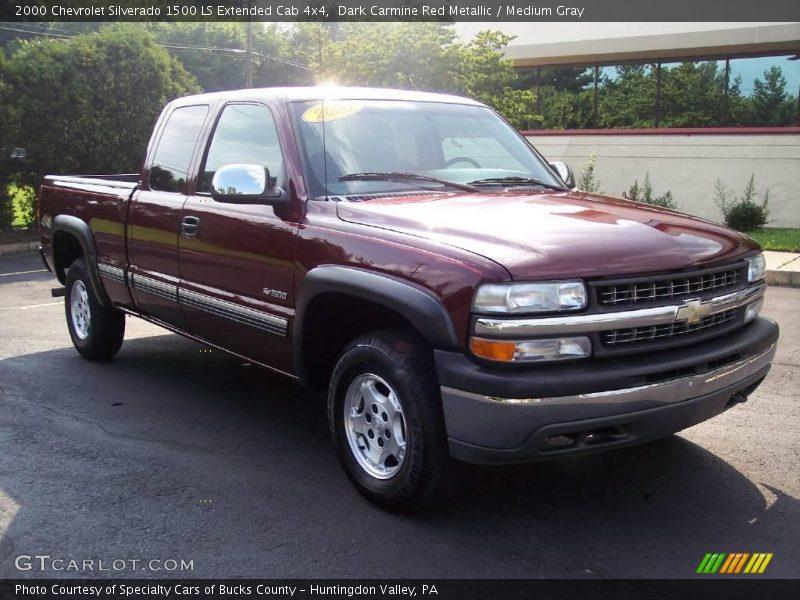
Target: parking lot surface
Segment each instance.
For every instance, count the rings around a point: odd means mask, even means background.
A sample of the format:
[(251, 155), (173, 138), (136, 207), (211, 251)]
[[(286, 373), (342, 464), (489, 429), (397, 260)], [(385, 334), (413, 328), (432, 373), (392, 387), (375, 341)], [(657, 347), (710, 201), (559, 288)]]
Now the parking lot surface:
[[(121, 354), (106, 364), (83, 361), (71, 346), (64, 319), (63, 300), (49, 296), (56, 282), (33, 253), (0, 256), (0, 578), (53, 576), (439, 578), (691, 577), (706, 552), (771, 552), (775, 555), (763, 577), (800, 577), (800, 289), (769, 288), (764, 313), (780, 322), (782, 335), (773, 371), (751, 399), (710, 421), (656, 443), (590, 456), (502, 468), (456, 465), (447, 501), (438, 509), (415, 516), (393, 515), (370, 505), (351, 487), (334, 457), (321, 400), (288, 381), (131, 317)], [(39, 555), (68, 560), (127, 561), (120, 571), (86, 571), (18, 569), (20, 555)], [(170, 570), (173, 561), (191, 561), (191, 571)]]

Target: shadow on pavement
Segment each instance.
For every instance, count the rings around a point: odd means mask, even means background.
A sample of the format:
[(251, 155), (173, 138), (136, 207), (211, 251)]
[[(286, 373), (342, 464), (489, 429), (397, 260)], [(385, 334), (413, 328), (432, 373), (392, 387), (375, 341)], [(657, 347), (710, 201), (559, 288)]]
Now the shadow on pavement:
[[(791, 558), (800, 535), (798, 502), (777, 489), (760, 488), (719, 457), (678, 436), (647, 445), (580, 457), (508, 467), (454, 466), (451, 490), (438, 508), (413, 516), (391, 515), (372, 506), (353, 491), (336, 461), (325, 421), (324, 400), (279, 377), (173, 335), (127, 340), (119, 357), (107, 364), (84, 362), (71, 348), (8, 358), (0, 366), (0, 503), (7, 497), (19, 506), (0, 542), (0, 576), (42, 576), (13, 570), (13, 556), (20, 553), (76, 554), (78, 558), (97, 556), (187, 555), (202, 566), (193, 576), (348, 577), (691, 577), (705, 552), (776, 552), (766, 576), (797, 577)], [(4, 514), (0, 505), (0, 533)]]

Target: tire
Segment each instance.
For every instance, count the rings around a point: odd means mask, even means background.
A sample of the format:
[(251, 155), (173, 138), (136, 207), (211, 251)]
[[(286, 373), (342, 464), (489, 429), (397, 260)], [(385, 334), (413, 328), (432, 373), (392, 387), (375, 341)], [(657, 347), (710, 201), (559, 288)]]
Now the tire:
[(439, 496), (445, 480), (449, 457), (441, 401), (430, 350), (424, 343), (410, 335), (394, 331), (380, 331), (356, 338), (342, 352), (332, 374), (328, 395), (328, 418), (331, 435), (337, 448), (339, 459), (352, 483), (366, 497), (384, 508), (400, 511), (421, 509), (432, 504)]
[(124, 337), (125, 325), (125, 314), (117, 309), (102, 307), (94, 293), (85, 262), (82, 258), (74, 261), (69, 268), (66, 281), (65, 310), (67, 323), (72, 342), (79, 353), (84, 357), (91, 360), (109, 360), (119, 351)]

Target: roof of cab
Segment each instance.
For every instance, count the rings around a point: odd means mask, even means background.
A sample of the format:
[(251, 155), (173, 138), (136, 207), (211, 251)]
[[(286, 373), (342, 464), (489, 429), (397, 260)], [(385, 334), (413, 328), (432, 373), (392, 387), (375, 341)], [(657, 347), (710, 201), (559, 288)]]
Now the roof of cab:
[(481, 103), (467, 98), (452, 95), (394, 89), (359, 87), (322, 86), (260, 88), (225, 91), (187, 96), (176, 99), (173, 103), (183, 105), (198, 102), (215, 102), (221, 100), (239, 100), (259, 98), (278, 100), (289, 102), (297, 101), (346, 99), (351, 100), (390, 100), (432, 102), (485, 106)]

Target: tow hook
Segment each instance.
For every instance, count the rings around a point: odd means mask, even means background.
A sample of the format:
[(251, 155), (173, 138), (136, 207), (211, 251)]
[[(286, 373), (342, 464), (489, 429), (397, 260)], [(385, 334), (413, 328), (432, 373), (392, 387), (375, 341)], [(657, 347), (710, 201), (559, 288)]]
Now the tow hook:
[(737, 392), (731, 396), (727, 404), (727, 408), (737, 404), (747, 402), (748, 396), (739, 392)]

